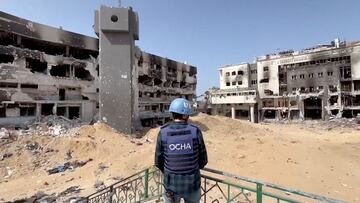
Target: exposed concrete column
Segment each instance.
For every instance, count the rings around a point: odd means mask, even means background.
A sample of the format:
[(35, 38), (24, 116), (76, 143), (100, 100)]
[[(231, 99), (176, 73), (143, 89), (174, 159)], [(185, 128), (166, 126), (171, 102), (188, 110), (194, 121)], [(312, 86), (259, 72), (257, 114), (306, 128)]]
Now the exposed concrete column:
[(52, 110), (53, 115), (57, 115), (57, 105), (59, 104), (55, 103)]
[(298, 103), (299, 107), (299, 116), (300, 120), (305, 120), (304, 104), (304, 100), (299, 97)]
[(234, 119), (235, 119), (235, 108), (233, 105), (231, 108), (231, 118)]
[(329, 106), (330, 108), (329, 101), (329, 94), (328, 89), (329, 88), (325, 87), (323, 97), (321, 98), (322, 100), (322, 119), (328, 122), (330, 114), (329, 116), (330, 111)]
[(71, 64), (70, 67), (70, 78), (75, 78), (75, 68), (73, 64)]
[(100, 107), (99, 112), (101, 120), (117, 130), (129, 134), (133, 133), (135, 129), (135, 122), (137, 113), (136, 109), (138, 105), (138, 101), (137, 77), (137, 72), (135, 64), (135, 40), (138, 40), (138, 19), (137, 14), (130, 9), (124, 8), (114, 8), (101, 6), (100, 10), (95, 12), (95, 31), (99, 36), (99, 47), (100, 51), (99, 55), (100, 61), (99, 100)]
[(68, 118), (69, 118), (69, 107), (67, 105), (65, 108), (65, 117)]
[(16, 35), (17, 45), (20, 46), (21, 46), (22, 38), (20, 35)]
[(254, 106), (252, 105), (250, 105), (250, 121), (253, 123), (255, 123), (255, 117), (254, 110)]
[(53, 65), (49, 64), (48, 63), (46, 71), (46, 75), (50, 75), (50, 71), (52, 67), (52, 66)]
[(41, 115), (41, 105), (42, 104), (38, 103), (36, 105), (36, 119), (40, 119)]
[(70, 55), (70, 47), (68, 46), (66, 46), (66, 53), (65, 53), (67, 57)]
[(20, 67), (26, 67), (26, 58), (17, 58), (14, 60), (14, 64)]

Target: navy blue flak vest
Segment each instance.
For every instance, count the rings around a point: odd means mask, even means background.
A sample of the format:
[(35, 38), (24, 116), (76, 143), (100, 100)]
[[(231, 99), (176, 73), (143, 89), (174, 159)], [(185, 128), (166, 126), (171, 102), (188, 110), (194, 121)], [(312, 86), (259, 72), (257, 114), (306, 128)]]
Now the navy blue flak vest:
[(164, 126), (161, 130), (161, 138), (162, 144), (164, 148), (164, 166), (165, 172), (179, 174), (190, 174), (194, 173), (199, 170), (198, 158), (199, 156), (199, 143), (197, 135), (197, 127), (190, 124), (188, 124), (186, 128), (176, 129), (172, 129), (168, 126)]

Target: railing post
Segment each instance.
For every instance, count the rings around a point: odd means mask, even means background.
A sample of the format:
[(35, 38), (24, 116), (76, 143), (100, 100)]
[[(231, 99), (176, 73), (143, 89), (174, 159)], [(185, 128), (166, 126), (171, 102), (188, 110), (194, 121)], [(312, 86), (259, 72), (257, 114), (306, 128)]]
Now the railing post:
[(208, 179), (204, 178), (204, 196), (203, 194), (204, 199), (204, 203), (206, 203), (206, 199), (207, 195), (206, 196), (207, 193), (206, 188), (207, 190), (206, 185), (207, 180)]
[(230, 190), (230, 186), (228, 183), (228, 190), (227, 199), (227, 203), (230, 203), (231, 195)]
[(262, 203), (262, 184), (260, 183), (256, 183), (256, 189), (257, 199), (257, 203)]
[(113, 192), (114, 194), (113, 190), (113, 186), (110, 186), (110, 194), (109, 192), (110, 196), (109, 199), (109, 203), (112, 203), (113, 201)]
[(149, 169), (147, 169), (145, 170), (144, 183), (145, 183), (144, 186), (145, 187), (144, 190), (144, 197), (146, 200), (149, 196), (148, 191), (149, 184), (148, 186), (149, 182), (148, 184), (149, 178)]

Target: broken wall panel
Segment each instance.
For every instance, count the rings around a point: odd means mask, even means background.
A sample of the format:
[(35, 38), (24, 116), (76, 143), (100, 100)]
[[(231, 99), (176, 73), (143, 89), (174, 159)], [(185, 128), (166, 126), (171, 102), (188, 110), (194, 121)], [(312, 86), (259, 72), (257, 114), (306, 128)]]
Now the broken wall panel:
[[(196, 67), (181, 63), (175, 61), (137, 50), (136, 55), (136, 65), (139, 71), (138, 81), (139, 93), (138, 91), (139, 101), (139, 112), (141, 123), (146, 126), (149, 125), (155, 125), (159, 123), (163, 123), (168, 120), (171, 116), (168, 111), (168, 108), (172, 100), (181, 97), (185, 98), (191, 101), (194, 97), (196, 92), (196, 76), (197, 72)], [(149, 121), (149, 118), (156, 118), (155, 121)]]
[[(1, 58), (0, 63), (0, 96), (1, 114), (0, 125), (13, 123), (19, 125), (24, 118), (35, 118), (44, 115), (48, 115), (57, 114), (58, 105), (62, 105), (59, 109), (59, 114), (75, 118), (75, 117), (90, 121), (96, 113), (95, 107), (82, 114), (81, 112), (81, 106), (88, 102), (96, 104), (97, 99), (96, 86), (98, 78), (96, 72), (97, 60), (91, 57), (98, 55), (97, 46), (98, 40), (94, 38), (84, 36), (54, 28), (34, 23), (0, 12), (0, 54)], [(92, 95), (92, 101), (83, 102), (83, 94)], [(76, 103), (78, 110), (71, 114), (67, 109)], [(32, 25), (37, 28), (43, 28), (42, 32), (33, 31), (29, 25)], [(83, 43), (75, 39), (84, 39)], [(65, 40), (59, 43), (59, 39)], [(54, 36), (60, 37), (55, 40)], [(86, 93), (81, 91), (86, 89)]]
[[(12, 123), (20, 125), (24, 118), (30, 119), (45, 115), (55, 114), (71, 118), (79, 118), (85, 121), (91, 121), (98, 111), (99, 103), (99, 74), (100, 70), (98, 60), (98, 39), (43, 25), (0, 12), (0, 116), (0, 125)], [(153, 125), (163, 124), (169, 120), (172, 115), (167, 111), (171, 101), (176, 98), (182, 97), (191, 100), (195, 97), (197, 78), (197, 71), (196, 67), (144, 52), (137, 47), (134, 52), (136, 78), (135, 85), (139, 89), (135, 95), (137, 109), (136, 113), (140, 119), (138, 122)], [(32, 107), (14, 107), (3, 102), (12, 102), (16, 104), (32, 103)]]

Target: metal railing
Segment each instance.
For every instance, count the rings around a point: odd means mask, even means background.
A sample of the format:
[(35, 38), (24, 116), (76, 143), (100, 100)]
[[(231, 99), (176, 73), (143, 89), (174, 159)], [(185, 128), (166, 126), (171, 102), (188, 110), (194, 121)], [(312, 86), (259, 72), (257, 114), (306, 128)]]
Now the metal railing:
[(86, 202), (91, 203), (120, 203), (143, 202), (148, 201), (154, 199), (160, 199), (163, 193), (162, 180), (162, 175), (160, 171), (154, 167), (151, 167), (126, 178), (118, 182), (87, 197)]
[[(202, 170), (201, 179), (201, 202), (207, 202), (216, 203), (225, 202), (229, 203), (236, 202), (260, 203), (265, 202), (288, 202), (292, 203), (307, 202), (317, 202), (340, 203), (343, 201), (337, 200), (314, 194), (300, 191), (273, 184), (220, 171), (213, 169), (206, 168)], [(152, 200), (156, 200), (160, 201), (164, 192), (161, 173), (156, 167), (152, 167), (137, 173), (110, 186), (87, 197), (86, 202), (93, 203), (129, 203), (144, 202)]]

